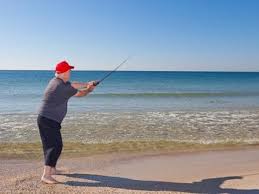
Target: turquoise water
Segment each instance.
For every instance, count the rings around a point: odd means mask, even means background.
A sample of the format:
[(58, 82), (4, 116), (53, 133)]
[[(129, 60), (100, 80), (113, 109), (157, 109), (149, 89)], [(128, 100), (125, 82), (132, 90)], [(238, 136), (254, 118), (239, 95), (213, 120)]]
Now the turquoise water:
[[(72, 98), (69, 103), (69, 112), (62, 125), (62, 133), (65, 141), (94, 142), (106, 142), (136, 140), (170, 140), (182, 142), (201, 143), (205, 144), (234, 142), (241, 143), (259, 143), (259, 73), (231, 73), (209, 72), (116, 72), (96, 88), (94, 92), (87, 97), (81, 98)], [(49, 71), (0, 71), (1, 90), (0, 101), (0, 142), (30, 142), (39, 141), (39, 136), (36, 124), (37, 109), (41, 101), (44, 90), (48, 82), (53, 76), (53, 72)], [(97, 80), (107, 73), (102, 71), (74, 71), (72, 75), (72, 80), (81, 81)]]
[[(259, 107), (259, 73), (222, 73), (216, 72), (212, 73), (204, 72), (116, 72), (104, 82), (90, 95), (86, 98), (75, 98), (70, 101), (70, 111), (74, 112), (95, 111), (160, 111), (183, 110), (218, 109), (226, 109), (255, 108)], [(0, 101), (1, 113), (17, 113), (21, 112), (32, 113), (36, 112), (42, 97), (45, 88), (48, 82), (53, 76), (53, 72), (49, 71), (0, 71), (1, 90)], [(72, 80), (79, 81), (86, 81), (99, 79), (108, 72), (96, 71), (78, 71), (72, 73)]]

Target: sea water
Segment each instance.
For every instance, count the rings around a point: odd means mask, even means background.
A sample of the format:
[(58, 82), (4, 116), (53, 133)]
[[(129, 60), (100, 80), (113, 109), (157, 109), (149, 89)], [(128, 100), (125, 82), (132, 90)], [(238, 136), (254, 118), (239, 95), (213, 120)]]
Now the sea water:
[[(161, 72), (136, 71), (118, 71), (113, 74), (97, 87), (94, 92), (83, 98), (70, 98), (67, 116), (62, 124), (62, 133), (65, 140), (76, 142), (106, 142), (136, 140), (144, 140), (148, 141), (159, 140), (200, 143), (204, 144), (228, 142), (255, 143), (259, 142), (259, 73), (239, 72)], [(42, 99), (44, 91), (49, 81), (55, 74), (51, 71), (0, 71), (1, 88), (0, 93), (0, 142), (32, 142), (40, 140), (36, 123), (37, 111)], [(71, 81), (78, 81), (85, 82), (102, 78), (108, 72), (102, 71), (73, 71)]]

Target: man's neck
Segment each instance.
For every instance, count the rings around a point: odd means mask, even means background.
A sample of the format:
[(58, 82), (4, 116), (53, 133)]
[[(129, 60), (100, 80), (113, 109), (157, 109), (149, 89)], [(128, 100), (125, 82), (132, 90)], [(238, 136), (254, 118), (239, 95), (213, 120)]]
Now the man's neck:
[(60, 77), (56, 77), (56, 78), (61, 80), (65, 83), (69, 80), (66, 80)]

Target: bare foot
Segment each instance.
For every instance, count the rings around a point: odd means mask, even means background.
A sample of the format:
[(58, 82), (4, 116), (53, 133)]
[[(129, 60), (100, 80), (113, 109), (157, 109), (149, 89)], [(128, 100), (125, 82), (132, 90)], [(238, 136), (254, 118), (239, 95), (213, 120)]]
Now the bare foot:
[(57, 169), (52, 167), (51, 170), (51, 175), (58, 175), (62, 173), (62, 171), (61, 170), (57, 170)]
[(55, 184), (60, 183), (52, 177), (50, 176), (52, 175), (44, 175), (41, 177), (41, 181), (48, 184)]

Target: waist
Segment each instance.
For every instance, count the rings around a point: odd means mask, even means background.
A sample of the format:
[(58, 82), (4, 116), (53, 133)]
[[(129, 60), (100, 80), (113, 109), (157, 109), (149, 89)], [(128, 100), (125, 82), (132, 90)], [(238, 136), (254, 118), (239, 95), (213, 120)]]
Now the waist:
[(38, 119), (37, 117), (38, 122), (44, 121), (42, 122), (48, 122), (58, 126), (62, 125), (61, 124), (61, 122), (59, 120), (55, 119), (49, 117), (44, 115), (38, 114)]

